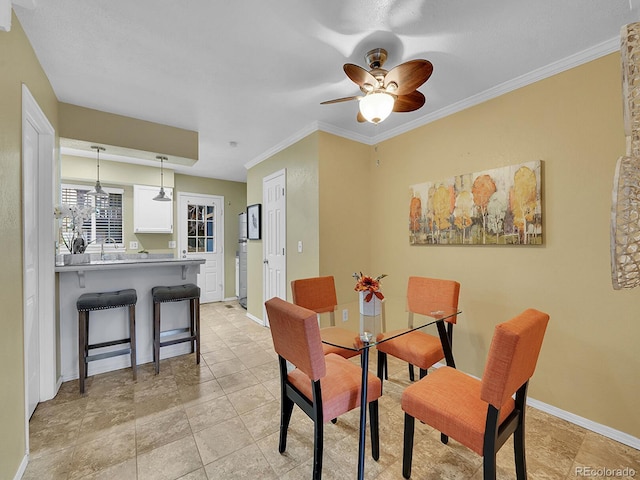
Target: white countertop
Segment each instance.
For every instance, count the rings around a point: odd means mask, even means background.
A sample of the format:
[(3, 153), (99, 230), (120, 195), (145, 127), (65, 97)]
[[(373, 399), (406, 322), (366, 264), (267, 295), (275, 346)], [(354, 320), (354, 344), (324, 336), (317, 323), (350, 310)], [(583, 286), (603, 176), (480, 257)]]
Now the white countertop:
[(190, 258), (186, 259), (178, 258), (148, 258), (144, 259), (138, 258), (127, 258), (129, 259), (109, 260), (98, 260), (83, 264), (65, 265), (56, 266), (54, 271), (58, 273), (71, 272), (79, 272), (95, 270), (99, 270), (131, 268), (139, 268), (159, 266), (166, 266), (173, 265), (180, 266), (199, 265), (205, 263), (205, 259), (199, 258)]

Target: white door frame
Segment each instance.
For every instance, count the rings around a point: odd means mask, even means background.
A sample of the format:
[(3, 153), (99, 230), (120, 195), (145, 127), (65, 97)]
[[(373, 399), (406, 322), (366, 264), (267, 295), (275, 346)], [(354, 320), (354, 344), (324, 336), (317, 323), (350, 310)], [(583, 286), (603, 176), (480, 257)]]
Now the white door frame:
[[(38, 172), (38, 185), (23, 185), (23, 189), (36, 187), (38, 196), (37, 211), (39, 229), (37, 251), (39, 268), (38, 281), (38, 302), (39, 308), (38, 321), (40, 352), (40, 402), (54, 397), (59, 387), (56, 368), (56, 325), (55, 302), (55, 246), (53, 210), (55, 186), (58, 176), (54, 174), (55, 150), (55, 130), (37, 103), (27, 86), (22, 84), (22, 132), (26, 131), (25, 124), (30, 123), (38, 133), (38, 158), (36, 167)], [(25, 410), (27, 410), (28, 386), (25, 380)], [(25, 422), (28, 451), (28, 417)], [(25, 379), (26, 377), (26, 357), (27, 353), (25, 344)], [(23, 295), (23, 305), (25, 300)], [(23, 326), (25, 321), (23, 316)]]
[[(180, 192), (177, 196), (177, 205), (176, 203), (177, 212), (176, 219), (178, 223), (178, 239), (177, 243), (178, 251), (178, 257), (182, 256), (182, 249), (187, 247), (185, 242), (187, 237), (186, 224), (180, 216), (180, 207), (184, 201), (184, 197), (199, 197), (205, 199), (217, 199), (220, 203), (219, 222), (216, 222), (216, 226), (219, 227), (219, 239), (216, 234), (216, 240), (221, 241), (220, 246), (221, 250), (220, 254), (222, 258), (219, 269), (221, 280), (221, 301), (225, 301), (225, 263), (226, 259), (225, 236), (224, 224), (225, 220), (224, 209), (225, 205), (224, 196), (220, 195)], [(205, 275), (205, 265), (200, 265), (200, 274)]]
[[(267, 211), (266, 207), (267, 201), (266, 190), (264, 187), (266, 183), (275, 178), (282, 176), (284, 181), (283, 183), (284, 195), (283, 217), (282, 227), (284, 230), (282, 237), (286, 246), (286, 202), (286, 168), (275, 172), (267, 176), (263, 177), (262, 183), (263, 191), (263, 217), (262, 221), (264, 234), (263, 242), (263, 299), (262, 304), (263, 326), (269, 326), (268, 318), (264, 304), (268, 294), (267, 283), (267, 276), (268, 266), (266, 265), (268, 240), (267, 239), (270, 233), (268, 229), (269, 223), (266, 217)], [(280, 291), (287, 292), (286, 287), (287, 282), (286, 273), (286, 268), (288, 251), (285, 246), (285, 253), (283, 256), (283, 271), (285, 274), (282, 278), (283, 285), (281, 285)], [(286, 300), (286, 293), (283, 299)]]

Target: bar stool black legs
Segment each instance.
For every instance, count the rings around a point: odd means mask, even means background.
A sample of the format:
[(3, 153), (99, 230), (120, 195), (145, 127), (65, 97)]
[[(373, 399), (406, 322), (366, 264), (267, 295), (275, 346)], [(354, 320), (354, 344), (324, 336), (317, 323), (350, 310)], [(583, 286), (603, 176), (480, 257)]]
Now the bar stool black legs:
[[(88, 370), (88, 362), (124, 354), (130, 354), (133, 379), (136, 380), (137, 367), (136, 354), (135, 325), (135, 305), (137, 301), (137, 292), (133, 289), (128, 289), (113, 292), (99, 293), (89, 293), (81, 295), (76, 302), (79, 315), (79, 386), (81, 395), (85, 392), (85, 382)], [(117, 308), (128, 307), (129, 329), (129, 337), (95, 344), (89, 344), (89, 311)], [(127, 343), (130, 344), (128, 348), (89, 356), (90, 350)]]
[[(155, 367), (155, 373), (158, 374), (160, 365), (160, 348), (178, 343), (191, 342), (191, 352), (196, 352), (196, 363), (200, 364), (200, 288), (194, 284), (185, 284), (187, 285), (169, 286), (157, 286), (152, 289), (153, 305), (153, 359)], [(184, 301), (189, 300), (190, 323), (189, 327), (163, 331), (161, 329), (161, 304), (168, 302)], [(188, 336), (161, 341), (161, 337), (178, 334), (184, 332), (189, 332)]]

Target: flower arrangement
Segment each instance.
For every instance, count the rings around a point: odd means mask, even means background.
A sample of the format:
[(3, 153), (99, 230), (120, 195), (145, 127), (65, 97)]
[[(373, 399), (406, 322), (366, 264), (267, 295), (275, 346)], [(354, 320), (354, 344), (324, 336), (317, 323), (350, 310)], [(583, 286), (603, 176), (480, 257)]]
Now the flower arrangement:
[(84, 253), (87, 245), (83, 235), (82, 225), (86, 221), (90, 219), (95, 208), (91, 206), (86, 206), (63, 204), (55, 207), (53, 216), (57, 219), (70, 219), (70, 222), (64, 222), (60, 232), (61, 239), (71, 254)]
[(380, 275), (374, 278), (367, 275), (363, 275), (361, 271), (360, 273), (354, 273), (353, 276), (356, 280), (356, 285), (354, 290), (359, 292), (362, 291), (366, 291), (370, 292), (366, 295), (365, 300), (366, 302), (370, 302), (374, 295), (381, 300), (385, 297), (383, 295), (380, 291), (380, 280), (388, 275), (384, 274)]

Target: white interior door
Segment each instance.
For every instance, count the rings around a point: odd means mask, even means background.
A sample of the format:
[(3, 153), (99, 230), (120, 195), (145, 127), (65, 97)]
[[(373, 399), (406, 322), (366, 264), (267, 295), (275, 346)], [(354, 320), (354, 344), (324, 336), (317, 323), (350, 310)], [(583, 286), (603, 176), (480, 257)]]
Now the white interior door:
[(23, 246), (23, 313), (24, 349), (25, 427), (25, 453), (29, 453), (29, 419), (38, 403), (53, 398), (59, 386), (56, 364), (55, 281), (54, 266), (55, 262), (53, 209), (55, 185), (59, 179), (54, 170), (55, 131), (26, 85), (22, 84), (22, 144)]
[(224, 197), (219, 196), (185, 193), (180, 193), (178, 197), (179, 247), (180, 258), (203, 258), (207, 261), (201, 266), (197, 281), (201, 291), (201, 303), (215, 302), (224, 300)]
[(40, 399), (40, 359), (38, 287), (38, 230), (37, 226), (38, 188), (38, 133), (32, 123), (26, 122), (26, 127), (23, 133), (23, 249), (24, 274), (23, 285), (25, 346), (27, 397), (27, 416), (31, 417)]
[[(263, 225), (264, 239), (263, 243), (264, 253), (264, 301), (274, 297), (286, 299), (286, 170), (281, 170), (263, 179)], [(263, 311), (264, 324), (269, 324), (266, 315), (266, 311)]]

